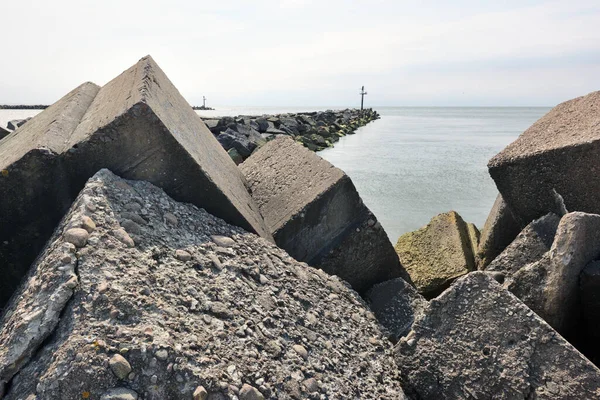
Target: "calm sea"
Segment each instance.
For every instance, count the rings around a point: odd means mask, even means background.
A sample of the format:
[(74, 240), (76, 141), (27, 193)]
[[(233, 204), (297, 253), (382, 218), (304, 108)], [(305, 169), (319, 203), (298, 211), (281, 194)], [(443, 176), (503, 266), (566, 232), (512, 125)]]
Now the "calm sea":
[[(487, 161), (549, 110), (549, 108), (472, 108), (378, 107), (382, 118), (358, 130), (356, 134), (342, 138), (334, 148), (325, 150), (318, 154), (343, 170), (350, 176), (364, 201), (379, 219), (394, 244), (400, 235), (425, 225), (434, 215), (451, 210), (457, 211), (465, 219), (481, 228), (498, 192), (487, 171)], [(220, 107), (215, 111), (198, 111), (201, 116), (254, 115), (307, 111), (339, 107)], [(8, 120), (34, 115), (38, 111), (24, 110), (0, 110), (0, 125), (5, 126)]]

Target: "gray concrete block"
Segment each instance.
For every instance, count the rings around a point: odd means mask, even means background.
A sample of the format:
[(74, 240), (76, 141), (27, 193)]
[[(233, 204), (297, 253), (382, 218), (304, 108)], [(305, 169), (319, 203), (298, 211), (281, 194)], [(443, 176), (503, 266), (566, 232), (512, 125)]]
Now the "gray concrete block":
[(415, 321), (412, 331), (400, 341), (396, 348), (396, 361), (401, 372), (404, 390), (410, 398), (429, 399), (594, 399), (600, 397), (600, 370), (596, 367), (546, 323), (519, 300), (483, 272), (473, 272), (460, 279), (439, 297), (431, 301), (424, 314)]
[(567, 210), (600, 214), (600, 123), (600, 90), (560, 104), (526, 130), (519, 138), (490, 160), (488, 165), (490, 173), (508, 206), (522, 226), (550, 212), (562, 215), (554, 190), (561, 195)]
[(362, 291), (377, 283), (401, 276), (410, 279), (402, 267), (389, 240), (372, 214), (363, 203), (352, 182), (346, 174), (290, 138), (282, 137), (269, 142), (239, 166), (249, 183), (253, 198), (258, 204), (268, 226), (277, 244), (295, 258), (339, 276), (350, 283), (355, 290)]

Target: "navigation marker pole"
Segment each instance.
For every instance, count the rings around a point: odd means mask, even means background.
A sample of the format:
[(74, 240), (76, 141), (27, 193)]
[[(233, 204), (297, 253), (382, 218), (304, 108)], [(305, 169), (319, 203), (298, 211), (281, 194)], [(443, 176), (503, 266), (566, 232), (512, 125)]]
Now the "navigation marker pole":
[(366, 91), (365, 93), (364, 86), (362, 86), (360, 94), (361, 96), (361, 113), (363, 110), (364, 100), (364, 96), (368, 94), (367, 93)]

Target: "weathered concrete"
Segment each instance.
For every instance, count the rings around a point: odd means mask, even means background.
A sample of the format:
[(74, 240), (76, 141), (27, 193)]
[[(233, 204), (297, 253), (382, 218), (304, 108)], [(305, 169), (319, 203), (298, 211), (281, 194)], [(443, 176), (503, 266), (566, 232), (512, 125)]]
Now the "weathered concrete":
[(580, 314), (579, 279), (580, 273), (587, 264), (600, 256), (600, 215), (576, 212), (565, 215), (560, 221), (552, 247), (539, 261), (528, 265), (515, 272), (512, 277), (505, 282), (505, 287), (518, 297), (530, 308), (546, 321), (561, 334), (566, 337), (571, 337), (576, 330)]
[(455, 283), (439, 297), (432, 300), (422, 316), (417, 318), (410, 333), (400, 341), (396, 349), (396, 362), (402, 374), (404, 391), (413, 399), (594, 399), (600, 397), (600, 371), (538, 316), (483, 272), (473, 272)]
[(560, 220), (558, 216), (554, 214), (549, 214), (531, 222), (500, 255), (493, 260), (485, 269), (487, 271), (493, 271), (501, 273), (505, 277), (510, 277), (520, 269), (528, 264), (538, 261), (551, 248)]
[(593, 92), (585, 96), (576, 98), (558, 105), (524, 132), (519, 138), (490, 160), (489, 171), (504, 199), (515, 216), (523, 226), (534, 219), (551, 212), (560, 215), (560, 206), (557, 202), (553, 190), (562, 196), (567, 209), (571, 211), (581, 211), (591, 213), (600, 213), (600, 163), (600, 92)]
[[(203, 399), (254, 398), (302, 399), (324, 397), (334, 399), (404, 399), (390, 344), (381, 333), (374, 317), (360, 297), (337, 278), (295, 260), (268, 241), (229, 224), (192, 205), (173, 201), (161, 190), (146, 182), (123, 180), (103, 169), (89, 181), (32, 269), (31, 274), (10, 305), (0, 327), (0, 381), (8, 382), (5, 400), (28, 399), (116, 399), (177, 400)], [(90, 236), (81, 248), (68, 243), (65, 233), (72, 229), (85, 229)], [(125, 243), (123, 234), (135, 238), (133, 247)], [(140, 221), (137, 229), (123, 221)]]
[(600, 321), (600, 261), (594, 261), (587, 265), (582, 272), (580, 276), (580, 291), (582, 318), (582, 325), (580, 331), (581, 340), (584, 344), (587, 356), (598, 365), (600, 361), (600, 324), (597, 322)]
[(2, 278), (0, 282), (0, 309), (2, 308), (55, 228), (58, 222), (71, 203), (70, 182), (58, 155), (64, 153), (65, 145), (99, 90), (99, 86), (88, 82), (75, 89), (19, 129), (18, 134), (7, 136), (0, 144), (0, 204), (0, 265)]
[(68, 153), (69, 162), (78, 168), (81, 184), (100, 168), (106, 167), (130, 179), (146, 180), (162, 188), (178, 201), (190, 202), (229, 222), (270, 239), (269, 234), (256, 206), (247, 192), (244, 180), (236, 166), (190, 106), (151, 57), (147, 56), (102, 88), (74, 133), (69, 143), (69, 148), (81, 143), (76, 150)]
[(0, 178), (0, 244), (0, 261), (9, 278), (0, 282), (0, 307), (4, 304), (18, 281), (40, 250), (56, 224), (87, 179), (100, 169), (106, 167), (130, 179), (147, 180), (162, 188), (179, 201), (190, 202), (232, 223), (271, 239), (270, 235), (256, 205), (246, 190), (246, 183), (235, 164), (152, 58), (147, 56), (99, 90), (93, 83), (84, 84), (17, 130), (19, 135), (10, 136), (0, 144), (0, 169), (5, 171)]
[(398, 240), (395, 249), (399, 256), (401, 262), (408, 272), (420, 293), (430, 298), (435, 296), (448, 287), (453, 280), (475, 269), (475, 265), (468, 227), (462, 218), (456, 212), (452, 211), (432, 218), (428, 225), (416, 231), (402, 235)]
[(415, 288), (401, 278), (397, 278), (373, 286), (365, 295), (366, 300), (391, 341), (395, 343), (410, 331), (415, 318), (421, 314), (427, 305), (427, 300), (418, 293)]
[(521, 230), (521, 226), (515, 219), (511, 212), (507, 207), (500, 193), (497, 197), (483, 228), (476, 256), (478, 265), (478, 269), (483, 269), (499, 255), (513, 240), (518, 235)]
[(268, 226), (277, 244), (295, 258), (339, 276), (350, 283), (355, 290), (364, 291), (374, 284), (400, 276), (410, 279), (401, 266), (390, 242), (374, 217), (363, 203), (349, 177), (326, 161), (289, 138), (277, 138), (264, 146), (239, 166), (249, 183), (253, 198), (258, 204)]

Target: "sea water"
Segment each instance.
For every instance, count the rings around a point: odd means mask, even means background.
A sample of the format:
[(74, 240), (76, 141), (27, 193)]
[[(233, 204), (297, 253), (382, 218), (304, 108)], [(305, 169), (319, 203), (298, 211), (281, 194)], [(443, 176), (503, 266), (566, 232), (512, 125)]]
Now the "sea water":
[[(456, 211), (467, 221), (482, 227), (497, 194), (496, 188), (488, 173), (487, 162), (533, 123), (547, 112), (550, 108), (498, 107), (491, 108), (443, 107), (375, 107), (382, 117), (357, 130), (356, 134), (344, 137), (332, 148), (322, 151), (318, 154), (347, 173), (351, 178), (364, 201), (377, 217), (393, 243), (402, 234), (425, 225), (434, 215), (452, 210)], [(346, 108), (342, 107), (216, 107), (215, 111), (198, 111), (199, 115), (209, 117), (224, 116), (272, 114)], [(38, 110), (0, 110), (0, 125), (4, 127), (9, 120), (35, 115)]]
[(341, 138), (334, 148), (326, 149), (318, 154), (345, 172), (350, 176), (364, 201), (377, 217), (394, 243), (401, 234), (417, 229), (427, 224), (432, 217), (440, 213), (455, 210), (467, 221), (482, 227), (498, 193), (487, 169), (488, 161), (550, 109), (544, 108), (377, 108), (382, 118), (357, 130), (356, 134)]

